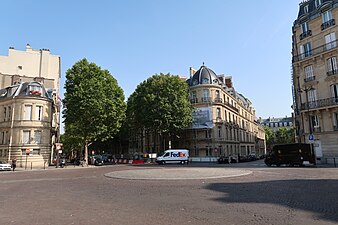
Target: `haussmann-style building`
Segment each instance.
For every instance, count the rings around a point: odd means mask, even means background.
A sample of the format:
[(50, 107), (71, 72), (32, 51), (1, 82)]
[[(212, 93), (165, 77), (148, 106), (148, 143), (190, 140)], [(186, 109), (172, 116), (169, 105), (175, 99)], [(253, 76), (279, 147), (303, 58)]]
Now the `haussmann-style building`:
[(55, 145), (59, 140), (60, 103), (59, 94), (60, 70), (60, 56), (52, 55), (48, 49), (34, 50), (28, 44), (25, 51), (16, 50), (11, 47), (7, 56), (0, 56), (0, 159), (9, 162), (16, 157), (18, 167), (33, 168), (41, 168), (49, 165), (52, 161), (54, 156)]
[(181, 146), (184, 146), (190, 150), (190, 157), (200, 159), (211, 157), (227, 156), (230, 155), (235, 157), (253, 155), (261, 155), (265, 154), (265, 133), (263, 128), (256, 119), (256, 112), (250, 100), (235, 90), (231, 76), (226, 76), (223, 74), (218, 75), (212, 70), (203, 64), (198, 70), (190, 67), (190, 78), (186, 81), (190, 88), (190, 99), (194, 109), (192, 126), (186, 130), (184, 139), (181, 142)]
[[(250, 100), (245, 97), (241, 94), (235, 91), (232, 82), (232, 76), (218, 75), (212, 70), (203, 65), (197, 70), (190, 68), (190, 78), (181, 78), (189, 85), (190, 93), (190, 102), (194, 108), (193, 113), (193, 122), (191, 126), (183, 131), (179, 138), (173, 138), (172, 143), (165, 148), (181, 148), (188, 149), (190, 153), (190, 157), (192, 161), (216, 161), (218, 157), (230, 155), (236, 159), (240, 156), (257, 155), (262, 155), (266, 153), (265, 138), (264, 128), (259, 123), (256, 119), (255, 111)], [(145, 132), (143, 140), (135, 139), (130, 139), (129, 154), (132, 154), (143, 149), (144, 153), (158, 153), (164, 150), (159, 137), (155, 137)]]
[(292, 30), (293, 33), (292, 38), (292, 65), (293, 97), (294, 103), (293, 105), (295, 118), (296, 138), (298, 142), (309, 143), (313, 143), (315, 148), (316, 155), (318, 163), (333, 163), (333, 157), (338, 157), (338, 66), (337, 62), (338, 52), (338, 47), (336, 38), (338, 29), (336, 22), (338, 18), (338, 0), (308, 0), (300, 3), (298, 16), (293, 25)]

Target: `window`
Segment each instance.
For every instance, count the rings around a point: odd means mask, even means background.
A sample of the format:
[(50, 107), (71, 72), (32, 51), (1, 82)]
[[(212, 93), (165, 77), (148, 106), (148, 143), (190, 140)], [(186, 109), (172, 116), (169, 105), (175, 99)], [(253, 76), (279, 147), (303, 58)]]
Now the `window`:
[(305, 22), (301, 24), (302, 32), (303, 33), (307, 33), (309, 29), (308, 24), (309, 23)]
[(8, 108), (4, 107), (4, 121), (6, 121), (7, 113), (7, 109)]
[(3, 131), (1, 135), (1, 143), (0, 141), (1, 144), (5, 144), (5, 132)]
[(338, 131), (338, 112), (334, 112), (333, 115), (333, 120), (334, 130)]
[(203, 92), (203, 101), (206, 102), (209, 100), (209, 90), (208, 89), (204, 89)]
[(219, 125), (218, 130), (218, 137), (221, 138), (222, 137), (221, 132), (221, 127)]
[(332, 57), (328, 59), (327, 62), (328, 71), (330, 74), (330, 71), (333, 75), (335, 72), (335, 70), (336, 72), (338, 68), (337, 65), (337, 61), (336, 57)]
[(334, 32), (332, 33), (331, 33), (325, 36), (326, 49), (328, 50), (336, 47), (336, 37)]
[(220, 108), (217, 108), (216, 111), (217, 117), (220, 118), (221, 118), (221, 112)]
[(308, 100), (309, 102), (313, 102), (316, 101), (316, 89), (312, 89), (308, 91)]
[(24, 108), (24, 120), (31, 120), (32, 118), (32, 106), (30, 105), (25, 105)]
[(313, 71), (313, 66), (311, 65), (309, 65), (304, 68), (305, 76), (307, 80), (312, 78), (314, 76)]
[(37, 144), (41, 144), (41, 131), (39, 130), (35, 130), (34, 135), (35, 143)]
[(337, 103), (338, 101), (338, 84), (334, 84), (332, 85), (331, 86), (331, 90), (333, 101)]
[(321, 4), (321, 0), (315, 0), (315, 7), (318, 8)]
[(42, 108), (44, 107), (40, 106), (36, 106), (35, 111), (35, 115), (36, 113), (35, 118), (36, 120), (41, 121), (42, 119)]
[(305, 5), (304, 8), (304, 13), (308, 13), (309, 9), (308, 11), (308, 5)]
[(302, 58), (308, 57), (312, 55), (311, 45), (309, 42), (305, 44), (300, 46), (300, 51), (301, 59), (304, 59)]
[(319, 119), (317, 115), (313, 115), (312, 117), (311, 115), (311, 120), (313, 128), (318, 128), (319, 126)]
[(208, 78), (203, 78), (202, 80), (202, 84), (209, 84), (210, 82)]
[(217, 89), (215, 95), (216, 93), (216, 98), (219, 99), (220, 97), (220, 91), (218, 90)]
[(227, 111), (225, 109), (224, 113), (225, 112), (224, 116), (225, 114), (225, 118), (224, 118), (226, 122), (227, 120)]
[(331, 11), (327, 11), (322, 14), (322, 19), (323, 23), (329, 22), (329, 21), (333, 19), (332, 14), (332, 12)]
[(23, 140), (22, 138), (23, 144), (30, 144), (30, 131), (28, 130), (24, 130), (23, 133)]

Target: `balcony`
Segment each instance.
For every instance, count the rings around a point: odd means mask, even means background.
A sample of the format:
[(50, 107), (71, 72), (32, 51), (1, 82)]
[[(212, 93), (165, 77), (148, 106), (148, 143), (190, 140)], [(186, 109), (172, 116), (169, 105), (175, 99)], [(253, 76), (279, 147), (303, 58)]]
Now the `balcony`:
[(202, 97), (201, 100), (202, 103), (211, 103), (211, 97)]
[(305, 84), (307, 82), (314, 81), (315, 80), (315, 76), (310, 76), (312, 77), (305, 78), (304, 80)]
[(322, 31), (327, 28), (335, 25), (335, 21), (336, 20), (332, 19), (328, 21), (323, 23), (322, 25), (321, 23), (321, 29)]
[(217, 96), (214, 100), (215, 103), (223, 103), (223, 99), (218, 97)]
[(331, 98), (322, 99), (314, 101), (313, 101), (306, 103), (302, 103), (301, 106), (301, 110), (317, 109), (318, 108), (334, 106), (338, 106), (338, 98), (333, 97)]
[(191, 98), (190, 100), (191, 104), (195, 104), (198, 103), (198, 99), (196, 98)]
[(296, 62), (300, 61), (308, 57), (317, 55), (323, 53), (332, 49), (335, 49), (337, 46), (337, 40), (330, 42), (313, 49), (309, 51), (304, 52), (303, 54), (300, 54), (292, 57), (294, 58), (292, 59), (293, 63)]
[(338, 69), (334, 69), (332, 70), (327, 72), (327, 75), (330, 76), (334, 75), (338, 73)]
[(312, 31), (311, 30), (307, 30), (309, 31), (304, 32), (301, 34), (300, 35), (300, 40), (304, 40), (303, 39), (312, 35)]

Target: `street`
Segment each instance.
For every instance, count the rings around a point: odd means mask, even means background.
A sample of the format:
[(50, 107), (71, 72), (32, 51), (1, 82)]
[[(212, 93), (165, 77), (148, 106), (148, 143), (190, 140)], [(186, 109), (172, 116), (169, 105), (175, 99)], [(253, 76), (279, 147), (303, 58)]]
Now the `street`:
[[(176, 165), (116, 165), (84, 168), (70, 166), (66, 168), (51, 169), (32, 171), (0, 172), (0, 224), (80, 224), (148, 225), (153, 224), (167, 225), (172, 224), (191, 224), (195, 225), (216, 224), (292, 224), (296, 225), (327, 224), (338, 224), (338, 168), (293, 167), (266, 167), (261, 160), (255, 162), (235, 164), (202, 164)], [(198, 174), (203, 175), (203, 171), (218, 174), (222, 172), (222, 176), (197, 178)], [(179, 178), (181, 171), (184, 179), (162, 179), (171, 171)], [(192, 180), (184, 178), (187, 173), (191, 173)], [(126, 179), (121, 176), (133, 176)], [(237, 170), (238, 176), (233, 175)]]

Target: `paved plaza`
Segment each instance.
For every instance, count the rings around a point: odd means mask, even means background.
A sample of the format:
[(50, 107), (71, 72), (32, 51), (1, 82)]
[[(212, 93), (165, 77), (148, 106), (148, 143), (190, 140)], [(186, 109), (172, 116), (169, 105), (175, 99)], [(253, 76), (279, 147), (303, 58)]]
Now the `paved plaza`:
[(0, 224), (22, 224), (26, 225), (39, 224), (79, 224), (148, 225), (190, 224), (199, 225), (214, 224), (218, 225), (229, 224), (247, 225), (256, 224), (324, 225), (338, 224), (338, 168), (315, 167), (295, 168), (287, 167), (267, 167), (260, 161), (255, 162), (226, 165), (212, 164), (165, 165), (117, 165), (85, 168), (70, 166), (66, 168), (49, 168), (45, 170), (6, 172), (0, 172), (0, 200), (2, 206), (0, 210)]

